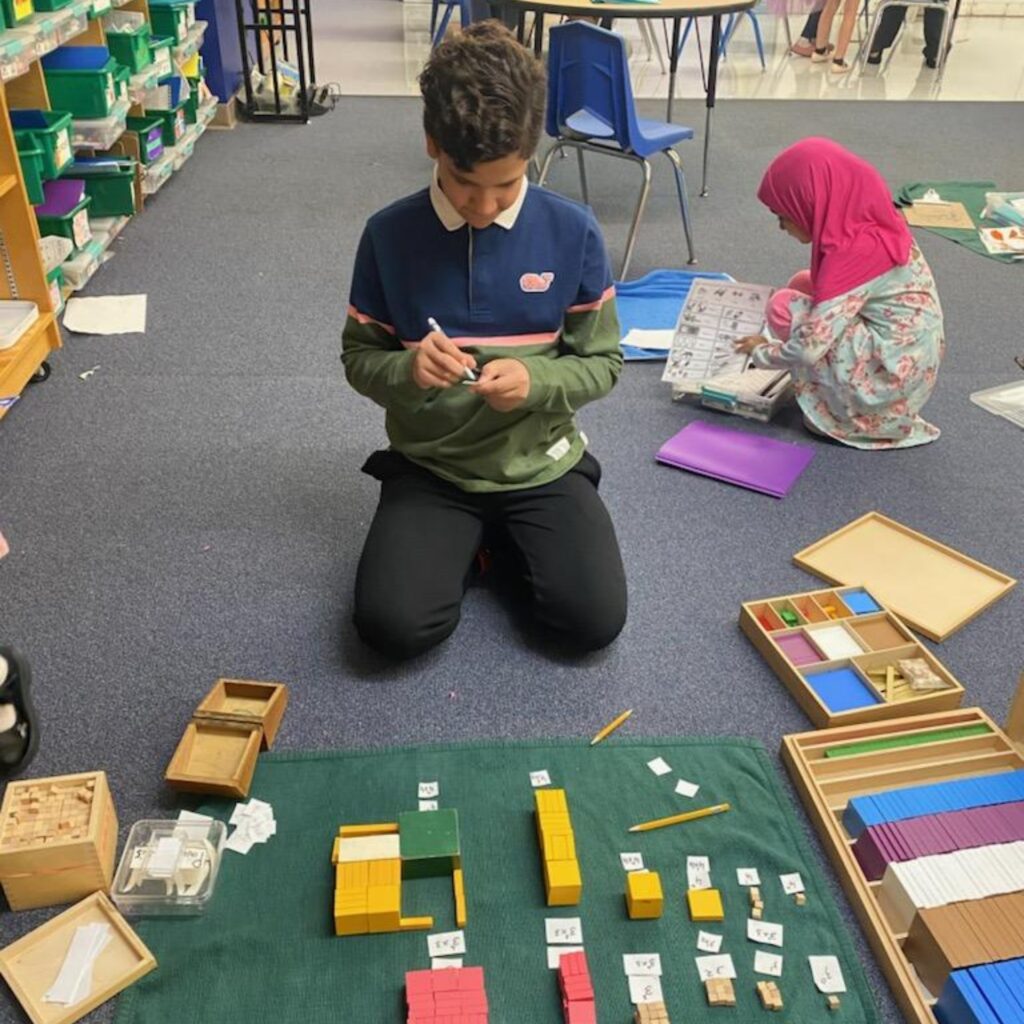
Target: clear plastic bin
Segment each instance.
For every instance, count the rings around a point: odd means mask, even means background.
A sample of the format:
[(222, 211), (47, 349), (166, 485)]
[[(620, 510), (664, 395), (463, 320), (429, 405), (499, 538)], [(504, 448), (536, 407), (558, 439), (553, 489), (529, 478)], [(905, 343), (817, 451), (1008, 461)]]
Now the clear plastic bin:
[(34, 302), (20, 300), (0, 300), (0, 351), (14, 346), (28, 329), (38, 319), (39, 313), (38, 308)]
[(130, 916), (197, 915), (204, 912), (214, 892), (226, 830), (222, 821), (143, 820), (134, 824), (128, 837), (111, 889), (111, 897), (123, 914)]
[(130, 101), (124, 100), (116, 103), (110, 115), (100, 119), (73, 119), (72, 124), (72, 146), (77, 149), (109, 149), (125, 130)]
[(35, 59), (35, 32), (23, 30), (9, 30), (0, 34), (0, 81), (7, 81), (26, 73)]
[(55, 235), (45, 235), (41, 237), (39, 245), (41, 258), (47, 274), (61, 264), (72, 253), (74, 246), (73, 242), (66, 237)]
[(66, 284), (76, 290), (80, 289), (86, 285), (98, 267), (102, 249), (97, 243), (91, 241), (71, 259), (61, 264)]
[(83, 12), (71, 11), (68, 16), (58, 23), (56, 31), (57, 44), (62, 45), (86, 31), (88, 24), (88, 14)]
[(157, 161), (148, 165), (143, 175), (142, 187), (144, 195), (154, 195), (170, 177), (174, 169), (175, 152), (173, 147), (168, 147)]

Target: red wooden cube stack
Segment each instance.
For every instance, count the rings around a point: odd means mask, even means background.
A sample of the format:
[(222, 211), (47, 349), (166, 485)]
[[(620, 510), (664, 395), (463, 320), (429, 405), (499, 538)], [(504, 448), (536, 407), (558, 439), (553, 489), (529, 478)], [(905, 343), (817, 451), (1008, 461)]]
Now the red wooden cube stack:
[(488, 1007), (482, 966), (411, 971), (406, 973), (407, 1024), (488, 1024)]
[(585, 953), (578, 951), (560, 956), (558, 972), (562, 998), (565, 1024), (596, 1024), (596, 1012), (594, 994)]

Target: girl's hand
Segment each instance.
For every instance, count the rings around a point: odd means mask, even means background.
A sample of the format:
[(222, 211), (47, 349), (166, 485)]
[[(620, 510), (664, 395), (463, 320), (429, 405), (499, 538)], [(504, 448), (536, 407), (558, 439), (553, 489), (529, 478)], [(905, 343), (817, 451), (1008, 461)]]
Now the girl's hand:
[(768, 339), (759, 335), (751, 335), (736, 340), (733, 344), (736, 352), (750, 355), (758, 346), (768, 343)]

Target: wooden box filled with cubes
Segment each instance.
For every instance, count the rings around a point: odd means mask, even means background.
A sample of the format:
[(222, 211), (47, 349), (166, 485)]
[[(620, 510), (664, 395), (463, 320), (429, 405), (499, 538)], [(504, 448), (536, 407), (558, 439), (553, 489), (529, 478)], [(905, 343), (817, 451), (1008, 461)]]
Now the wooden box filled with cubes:
[(0, 812), (0, 882), (12, 911), (71, 902), (110, 887), (118, 832), (116, 813), (105, 772), (97, 772), (11, 782), (7, 787)]

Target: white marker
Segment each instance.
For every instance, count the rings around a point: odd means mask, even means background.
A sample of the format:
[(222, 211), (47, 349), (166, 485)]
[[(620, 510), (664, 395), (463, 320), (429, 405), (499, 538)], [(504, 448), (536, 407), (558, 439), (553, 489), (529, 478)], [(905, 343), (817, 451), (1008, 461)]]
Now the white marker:
[[(476, 383), (479, 379), (479, 375), (477, 371), (467, 366), (463, 366), (463, 373), (466, 379), (465, 383)], [(446, 336), (436, 319), (432, 317), (428, 317), (427, 322), (432, 331)]]

